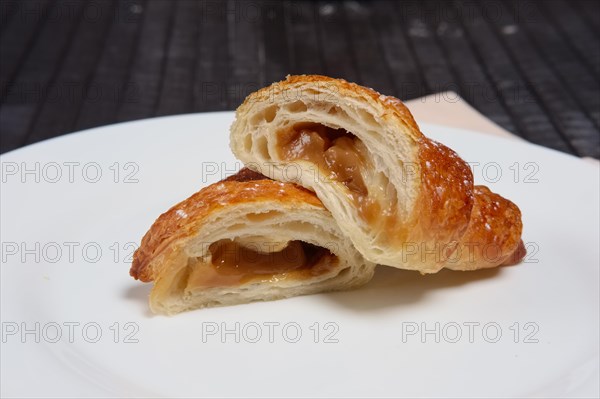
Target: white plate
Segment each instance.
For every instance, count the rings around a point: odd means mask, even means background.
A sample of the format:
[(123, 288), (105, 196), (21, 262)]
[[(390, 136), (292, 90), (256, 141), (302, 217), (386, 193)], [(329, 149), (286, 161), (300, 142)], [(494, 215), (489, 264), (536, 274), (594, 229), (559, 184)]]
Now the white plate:
[(99, 128), (40, 143), (2, 155), (1, 225), (2, 396), (117, 396), (302, 397), (307, 396), (362, 397), (599, 396), (599, 169), (576, 158), (533, 145), (427, 124), (422, 131), (454, 148), (465, 159), (473, 163), (476, 179), (518, 203), (524, 215), (524, 237), (530, 251), (526, 263), (513, 267), (470, 273), (446, 272), (424, 277), (416, 273), (380, 268), (370, 285), (352, 292), (322, 294), (272, 302), (195, 311), (170, 318), (150, 315), (146, 301), (150, 286), (134, 281), (128, 274), (130, 255), (146, 230), (159, 214), (205, 185), (233, 172), (237, 165), (228, 148), (228, 128), (233, 116), (232, 112), (160, 118)]

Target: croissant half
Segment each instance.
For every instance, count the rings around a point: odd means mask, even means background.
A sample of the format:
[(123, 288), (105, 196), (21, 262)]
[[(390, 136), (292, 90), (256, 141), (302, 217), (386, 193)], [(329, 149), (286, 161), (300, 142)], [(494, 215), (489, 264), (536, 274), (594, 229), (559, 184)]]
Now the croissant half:
[(271, 300), (326, 291), (347, 289), (364, 284), (372, 278), (375, 265), (365, 260), (341, 231), (330, 214), (314, 194), (293, 184), (273, 181), (245, 168), (233, 177), (206, 187), (160, 216), (148, 231), (135, 254), (130, 273), (135, 278), (146, 282), (155, 281), (150, 297), (150, 307), (154, 313), (171, 314), (202, 307), (239, 304), (259, 300)]
[(237, 110), (230, 137), (232, 152), (248, 167), (278, 181), (297, 183), (314, 192), (332, 214), (336, 222), (362, 255), (371, 262), (428, 273), (436, 272), (445, 266), (457, 270), (469, 270), (500, 265), (510, 259), (514, 261), (524, 254), (520, 239), (522, 227), (520, 211), (514, 204), (482, 186), (474, 187), (472, 173), (469, 167), (454, 151), (424, 136), (406, 107), (396, 98), (381, 95), (373, 90), (338, 79), (312, 75), (294, 76), (251, 94)]

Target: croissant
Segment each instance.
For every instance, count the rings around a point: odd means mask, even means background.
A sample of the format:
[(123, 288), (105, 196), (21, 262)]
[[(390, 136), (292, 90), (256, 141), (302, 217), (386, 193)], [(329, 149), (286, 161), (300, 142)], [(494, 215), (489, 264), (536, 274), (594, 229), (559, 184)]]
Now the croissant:
[(517, 206), (482, 186), (474, 186), (471, 169), (453, 150), (424, 136), (407, 108), (396, 98), (381, 95), (373, 90), (342, 80), (313, 75), (293, 76), (251, 94), (236, 111), (236, 118), (231, 127), (230, 143), (233, 154), (249, 168), (278, 181), (296, 183), (315, 192), (341, 229), (367, 261), (426, 273), (434, 273), (445, 267), (457, 270), (473, 270), (518, 261), (523, 255), (521, 214)]
[(161, 314), (172, 314), (203, 307), (238, 304), (259, 300), (270, 300), (325, 291), (348, 289), (364, 284), (371, 279), (376, 265), (365, 260), (341, 231), (330, 214), (314, 194), (293, 184), (274, 181), (244, 168), (237, 175), (206, 187), (161, 215), (142, 239), (141, 245), (135, 253), (130, 271), (131, 276), (145, 282), (155, 281), (150, 296), (150, 307), (153, 312)]

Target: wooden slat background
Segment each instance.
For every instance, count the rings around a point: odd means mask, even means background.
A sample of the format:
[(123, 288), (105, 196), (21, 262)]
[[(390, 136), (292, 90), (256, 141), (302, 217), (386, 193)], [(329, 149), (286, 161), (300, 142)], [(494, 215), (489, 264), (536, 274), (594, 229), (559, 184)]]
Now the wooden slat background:
[(118, 122), (163, 115), (235, 109), (247, 94), (288, 74), (317, 73), (348, 79), (405, 100), (452, 89), (495, 122), (529, 141), (579, 156), (600, 157), (600, 2), (584, 0), (518, 1), (356, 1), (322, 2), (151, 0), (1, 0), (0, 11), (0, 150), (4, 152), (35, 142), (82, 129)]

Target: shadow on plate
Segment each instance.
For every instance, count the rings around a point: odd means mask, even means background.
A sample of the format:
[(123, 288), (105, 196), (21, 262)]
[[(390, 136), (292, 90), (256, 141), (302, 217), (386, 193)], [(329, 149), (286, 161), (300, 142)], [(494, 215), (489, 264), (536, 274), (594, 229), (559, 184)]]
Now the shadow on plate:
[(154, 314), (150, 311), (148, 303), (149, 299), (150, 292), (152, 288), (152, 284), (139, 284), (139, 282), (130, 286), (125, 290), (123, 295), (125, 299), (133, 301), (143, 306), (144, 316), (148, 317), (152, 317)]
[(435, 274), (422, 275), (418, 272), (398, 269), (378, 265), (373, 279), (365, 286), (349, 291), (331, 293), (325, 297), (349, 309), (359, 311), (366, 311), (412, 304), (420, 301), (431, 292), (457, 287), (482, 280), (493, 278), (501, 273), (501, 268), (484, 269), (470, 272), (453, 271), (444, 269)]

